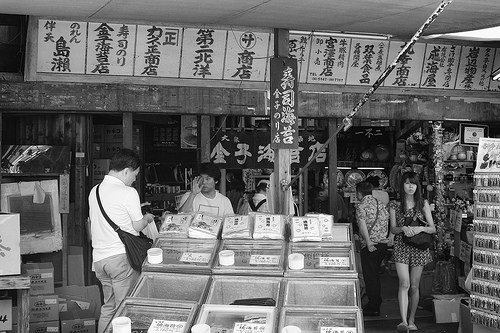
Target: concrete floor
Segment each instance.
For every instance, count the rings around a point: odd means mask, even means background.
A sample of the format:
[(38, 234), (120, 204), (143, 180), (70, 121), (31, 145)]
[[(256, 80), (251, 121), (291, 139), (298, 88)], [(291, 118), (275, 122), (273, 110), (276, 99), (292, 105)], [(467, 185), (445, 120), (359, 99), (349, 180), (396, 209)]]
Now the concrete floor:
[[(386, 271), (381, 275), (382, 283), (382, 294), (384, 301), (380, 309), (381, 315), (376, 317), (364, 317), (364, 333), (396, 332), (396, 326), (401, 322), (397, 297), (398, 277)], [(432, 297), (422, 297), (419, 308), (416, 315), (416, 325), (418, 328), (418, 333), (457, 333), (459, 324), (457, 323), (444, 323), (436, 324)], [(362, 298), (363, 304), (367, 301), (366, 298)]]

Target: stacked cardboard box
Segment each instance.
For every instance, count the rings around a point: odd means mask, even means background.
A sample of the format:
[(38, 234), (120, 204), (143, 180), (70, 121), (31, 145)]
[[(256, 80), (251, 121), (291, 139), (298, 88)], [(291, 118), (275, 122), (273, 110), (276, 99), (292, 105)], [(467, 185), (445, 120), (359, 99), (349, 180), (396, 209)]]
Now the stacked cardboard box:
[(48, 262), (42, 263), (29, 263), (21, 265), (23, 273), (30, 277), (31, 281), (30, 294), (30, 332), (59, 332), (59, 307), (58, 296), (54, 292), (54, 268), (52, 263)]
[(66, 287), (56, 288), (55, 292), (59, 297), (60, 313), (61, 333), (96, 333), (96, 322), (100, 314), (100, 308), (101, 304), (99, 287), (95, 286), (87, 286), (89, 287), (71, 285)]

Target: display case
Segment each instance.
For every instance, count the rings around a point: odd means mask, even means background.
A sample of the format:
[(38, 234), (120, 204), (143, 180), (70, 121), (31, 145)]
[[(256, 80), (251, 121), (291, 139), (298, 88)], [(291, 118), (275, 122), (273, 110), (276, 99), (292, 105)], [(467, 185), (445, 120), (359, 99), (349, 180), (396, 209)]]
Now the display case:
[(280, 300), (283, 292), (281, 292), (283, 279), (276, 277), (261, 277), (257, 278), (250, 276), (214, 276), (205, 303), (210, 304), (232, 305), (237, 304), (262, 304), (279, 307), (281, 303)]
[(277, 332), (281, 332), (284, 326), (297, 326), (301, 331), (301, 333), (324, 333), (331, 332), (354, 333), (359, 333), (364, 332), (363, 321), (360, 309), (338, 307), (326, 308), (317, 308), (305, 307), (301, 308), (295, 307), (283, 307), (281, 311), (278, 328)]
[[(298, 243), (290, 243), (288, 249), (288, 253), (286, 261), (285, 277), (344, 277), (357, 278), (358, 274), (356, 267), (354, 247), (352, 242), (302, 242)], [(301, 253), (304, 257), (304, 268), (300, 269), (291, 269), (288, 260), (290, 254)]]
[(211, 328), (211, 333), (219, 333), (226, 332), (239, 333), (250, 332), (275, 333), (277, 321), (276, 319), (277, 309), (269, 306), (234, 306), (206, 304), (201, 307), (196, 324), (208, 324)]
[(286, 252), (287, 244), (284, 240), (237, 240), (227, 239), (222, 241), (218, 251), (228, 250), (234, 252), (234, 264), (230, 265), (222, 265), (218, 256), (217, 256), (212, 272), (216, 274), (243, 275), (257, 275), (278, 276), (282, 277), (284, 272), (284, 257)]
[[(471, 318), (473, 323), (495, 329), (500, 329), (500, 322), (497, 317), (500, 307), (500, 197), (500, 172), (485, 172), (488, 166), (483, 164), (479, 167), (480, 173), (477, 169), (474, 178), (475, 187), (474, 194), (475, 203), (474, 220), (473, 259), (471, 286)], [(495, 140), (492, 147), (500, 147), (500, 139), (488, 139)], [(480, 148), (480, 156), (482, 156)]]
[(130, 293), (130, 297), (157, 299), (161, 299), (175, 301), (186, 301), (202, 303), (208, 290), (211, 280), (210, 275), (194, 275), (171, 273), (142, 272), (138, 281)]
[(302, 307), (336, 307), (340, 306), (345, 307), (361, 308), (360, 299), (360, 295), (359, 280), (354, 278), (343, 279), (339, 278), (327, 279), (300, 279), (290, 278), (285, 280), (285, 287), (283, 305), (285, 307), (297, 306)]
[[(132, 332), (147, 332), (154, 321), (162, 321), (170, 325), (175, 325), (176, 329), (175, 332), (188, 333), (193, 323), (198, 305), (194, 302), (186, 302), (159, 300), (153, 300), (149, 298), (134, 298), (126, 297), (120, 304), (113, 318), (120, 317), (127, 317), (131, 319), (131, 328)], [(112, 326), (111, 320), (105, 330), (106, 333), (112, 333)]]
[(154, 242), (153, 247), (162, 249), (163, 253), (163, 261), (159, 264), (150, 264), (147, 259), (143, 265), (143, 271), (179, 273), (202, 274), (210, 274), (214, 261), (215, 256), (219, 245), (218, 240), (212, 239), (172, 239), (159, 236)]

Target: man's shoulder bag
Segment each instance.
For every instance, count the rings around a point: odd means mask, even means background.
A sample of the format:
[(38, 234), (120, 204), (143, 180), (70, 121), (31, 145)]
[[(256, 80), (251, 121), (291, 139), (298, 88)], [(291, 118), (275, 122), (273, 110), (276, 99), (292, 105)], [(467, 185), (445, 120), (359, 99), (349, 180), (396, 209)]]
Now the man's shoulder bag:
[[(411, 237), (408, 237), (403, 234), (403, 242), (418, 249), (423, 250), (428, 249), (431, 245), (433, 241), (433, 235), (425, 232), (421, 232)], [(404, 225), (407, 226), (417, 226), (426, 225), (426, 223), (422, 222), (418, 217), (416, 213), (412, 216), (406, 217)]]
[(100, 183), (96, 190), (96, 194), (99, 207), (103, 215), (107, 221), (111, 226), (115, 232), (117, 232), (119, 237), (125, 246), (127, 258), (132, 268), (137, 271), (141, 272), (143, 263), (147, 256), (147, 250), (151, 248), (153, 243), (153, 240), (147, 237), (140, 231), (139, 236), (134, 235), (123, 230), (118, 227), (110, 218), (105, 212), (100, 199), (99, 190)]

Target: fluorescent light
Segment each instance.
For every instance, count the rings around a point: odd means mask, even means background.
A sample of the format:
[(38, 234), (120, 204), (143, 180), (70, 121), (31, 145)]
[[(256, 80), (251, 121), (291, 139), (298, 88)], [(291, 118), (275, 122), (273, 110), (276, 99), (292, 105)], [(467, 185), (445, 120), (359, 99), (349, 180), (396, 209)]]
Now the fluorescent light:
[(460, 118), (445, 118), (447, 117), (443, 118), (443, 120), (448, 121), (459, 121), (470, 122), (471, 120), (472, 119)]
[(500, 40), (499, 35), (500, 37), (500, 27), (498, 26), (496, 27), (489, 28), (467, 31), (465, 31), (454, 33), (437, 34), (425, 36), (421, 38), (428, 39), (439, 38), (458, 39), (462, 40), (485, 41), (496, 41)]
[(337, 169), (344, 170), (349, 170), (352, 168), (350, 167), (345, 167), (339, 166), (341, 167), (337, 167)]
[(380, 167), (358, 167), (358, 169), (363, 170), (383, 170), (386, 168)]
[(310, 31), (294, 30), (290, 30), (288, 34), (310, 35), (327, 37), (332, 36), (337, 36), (351, 38), (371, 39), (386, 40), (390, 39), (391, 35), (385, 34), (362, 33), (356, 32), (347, 32), (325, 31)]

